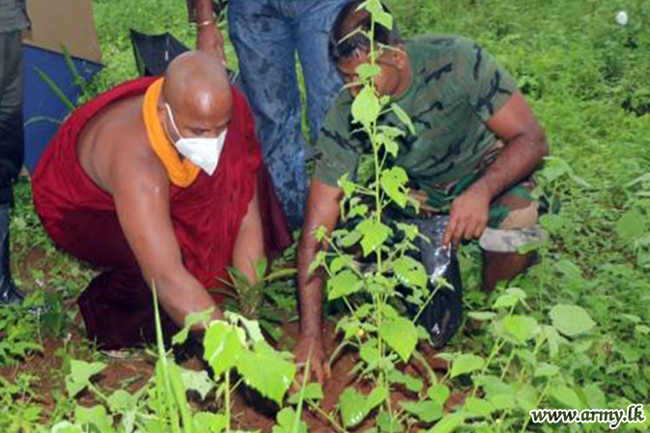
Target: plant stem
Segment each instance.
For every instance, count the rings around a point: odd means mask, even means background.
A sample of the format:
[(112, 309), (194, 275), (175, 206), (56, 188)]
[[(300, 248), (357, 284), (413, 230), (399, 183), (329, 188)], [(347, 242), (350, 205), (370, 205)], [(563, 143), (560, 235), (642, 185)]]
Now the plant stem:
[(224, 397), (225, 401), (226, 429), (226, 433), (230, 433), (231, 429), (231, 425), (230, 392), (231, 394), (230, 385), (230, 370), (225, 372), (225, 384), (226, 388)]
[(310, 408), (315, 411), (320, 415), (324, 417), (329, 422), (332, 427), (341, 433), (348, 433), (348, 431), (344, 428), (328, 413), (323, 410), (319, 405), (314, 402), (310, 400), (306, 400)]

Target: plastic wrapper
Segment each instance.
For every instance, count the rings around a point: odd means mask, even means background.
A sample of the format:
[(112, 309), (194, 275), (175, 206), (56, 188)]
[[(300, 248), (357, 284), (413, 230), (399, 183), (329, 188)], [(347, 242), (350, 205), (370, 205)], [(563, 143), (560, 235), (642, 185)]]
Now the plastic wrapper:
[[(462, 316), (462, 285), (460, 271), (455, 249), (450, 246), (443, 246), (443, 237), (450, 218), (444, 214), (425, 219), (417, 219), (405, 221), (418, 227), (419, 232), (427, 239), (418, 238), (415, 242), (419, 249), (419, 259), (427, 271), (429, 288), (436, 293), (420, 315), (419, 322), (430, 334), (434, 348), (438, 349), (444, 346), (453, 336), (460, 325)], [(445, 280), (452, 288), (442, 285), (441, 279)]]

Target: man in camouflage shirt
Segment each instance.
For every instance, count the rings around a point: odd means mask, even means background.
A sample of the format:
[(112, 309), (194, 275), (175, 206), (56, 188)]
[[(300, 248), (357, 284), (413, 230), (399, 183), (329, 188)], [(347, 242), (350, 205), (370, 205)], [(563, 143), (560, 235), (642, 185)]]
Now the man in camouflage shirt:
[[(499, 280), (509, 280), (525, 269), (530, 257), (518, 253), (518, 247), (539, 239), (538, 206), (531, 196), (531, 176), (549, 150), (544, 133), (513, 79), (496, 60), (473, 41), (454, 36), (425, 36), (403, 43), (395, 29), (389, 30), (375, 23), (375, 47), (388, 46), (377, 60), (382, 72), (375, 79), (377, 92), (388, 95), (410, 115), (416, 131), (399, 139), (399, 152), (393, 163), (406, 170), (413, 184), (414, 196), (420, 200), (425, 213), (449, 212), (449, 224), (444, 236), (445, 244), (478, 238), (484, 252), (484, 290), (491, 290)], [(330, 232), (337, 222), (342, 191), (336, 183), (343, 174), (356, 175), (362, 155), (373, 152), (363, 132), (354, 132), (350, 111), (353, 99), (360, 90), (356, 67), (369, 61), (370, 41), (359, 32), (346, 38), (359, 28), (370, 29), (370, 17), (367, 11), (357, 11), (360, 2), (354, 0), (342, 10), (332, 30), (330, 41), (330, 54), (349, 88), (341, 93), (327, 116), (317, 144), (318, 158), (310, 189), (302, 237), (298, 251), (298, 284), (300, 299), (301, 331), (295, 351), (298, 360), (305, 360), (311, 348), (312, 368), (320, 381), (326, 374), (327, 365), (321, 338), (322, 280), (316, 273), (309, 275), (308, 268), (320, 246), (312, 234), (322, 225)], [(401, 125), (392, 113), (379, 120), (383, 124)]]

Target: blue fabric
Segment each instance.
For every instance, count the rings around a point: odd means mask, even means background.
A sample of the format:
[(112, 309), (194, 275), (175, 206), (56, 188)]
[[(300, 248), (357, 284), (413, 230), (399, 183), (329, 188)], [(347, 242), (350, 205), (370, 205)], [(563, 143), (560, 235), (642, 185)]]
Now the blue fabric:
[(303, 70), (307, 94), (307, 114), (311, 140), (315, 141), (329, 107), (342, 86), (342, 82), (333, 64), (329, 61), (327, 49), (329, 31), (339, 11), (348, 0), (231, 0), (228, 11), (229, 33), (238, 56), (243, 88), (255, 117), (258, 137), (261, 143), (265, 162), (273, 178), (274, 183), (290, 224), (295, 228), (300, 226), (306, 202), (308, 183), (305, 167), (305, 142), (301, 129), (301, 111), (298, 82), (295, 63), (297, 54)]

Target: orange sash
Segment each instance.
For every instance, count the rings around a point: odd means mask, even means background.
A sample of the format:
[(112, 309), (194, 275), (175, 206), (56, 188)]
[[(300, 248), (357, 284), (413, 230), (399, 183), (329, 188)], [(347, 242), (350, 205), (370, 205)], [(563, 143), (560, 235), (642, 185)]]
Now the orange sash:
[(187, 159), (182, 160), (164, 130), (158, 115), (157, 107), (161, 92), (164, 79), (160, 78), (151, 84), (145, 93), (143, 105), (142, 109), (143, 117), (149, 141), (154, 151), (160, 159), (172, 183), (179, 187), (186, 187), (192, 184), (200, 172), (200, 168)]

